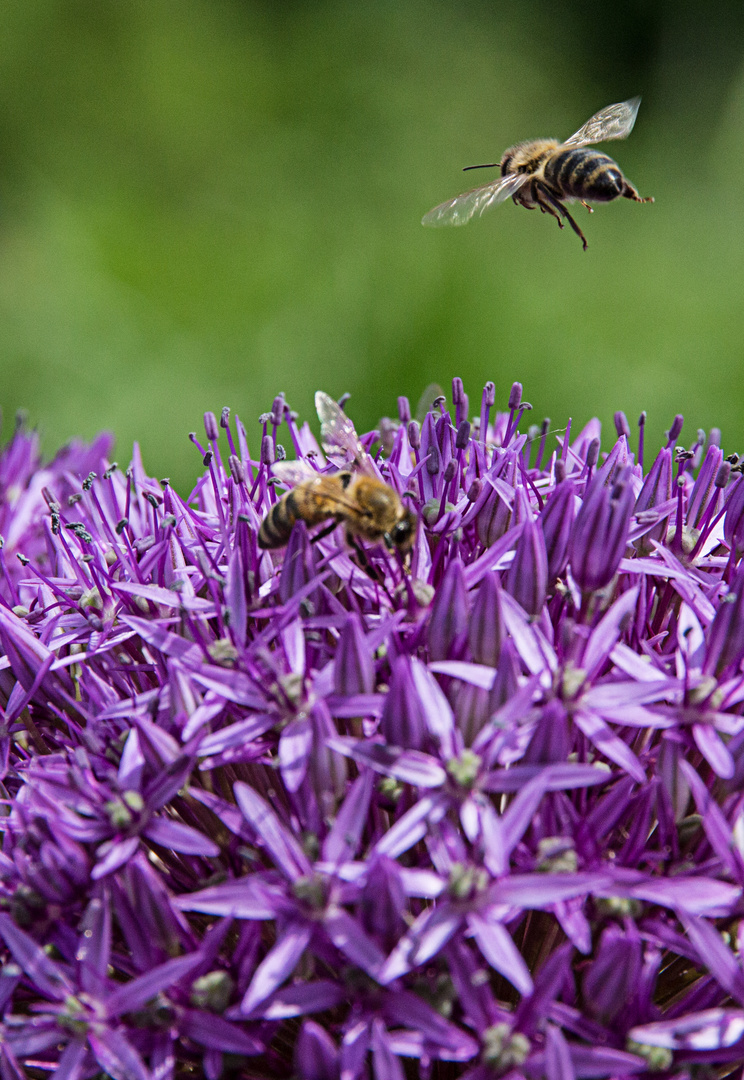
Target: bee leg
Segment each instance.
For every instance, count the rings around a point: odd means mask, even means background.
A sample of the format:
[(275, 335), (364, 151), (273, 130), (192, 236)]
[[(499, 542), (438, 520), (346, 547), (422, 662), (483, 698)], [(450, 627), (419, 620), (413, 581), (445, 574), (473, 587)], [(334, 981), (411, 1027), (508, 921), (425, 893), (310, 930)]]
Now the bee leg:
[(588, 245), (583, 233), (578, 225), (570, 214), (565, 205), (555, 198), (547, 188), (543, 187), (543, 192), (548, 200), (566, 219), (571, 226), (574, 232), (578, 235), (582, 242), (585, 251)]
[(589, 213), (593, 213), (594, 212), (594, 208), (588, 203), (584, 200), (580, 200), (581, 204), (587, 209)]
[(322, 529), (311, 538), (311, 543), (316, 543), (331, 534), (336, 528), (339, 523), (337, 519), (333, 519), (329, 525)]
[(548, 213), (556, 219), (560, 228), (563, 229), (564, 225), (558, 212), (547, 202), (541, 197), (540, 189), (536, 189), (536, 198), (542, 212), (544, 213)]
[(346, 538), (349, 545), (355, 552), (361, 568), (370, 578), (378, 584), (383, 585), (384, 581), (383, 576), (377, 568), (372, 566), (364, 549), (355, 536), (347, 531)]

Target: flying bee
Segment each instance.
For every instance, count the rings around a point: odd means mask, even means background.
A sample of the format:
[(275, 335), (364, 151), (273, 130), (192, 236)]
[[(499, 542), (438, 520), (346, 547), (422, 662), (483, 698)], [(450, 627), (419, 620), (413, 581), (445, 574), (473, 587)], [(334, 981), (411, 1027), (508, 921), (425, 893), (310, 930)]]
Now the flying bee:
[(380, 478), (377, 468), (362, 445), (351, 421), (336, 402), (328, 395), (319, 391), (314, 398), (321, 425), (321, 436), (326, 455), (341, 467), (336, 473), (319, 473), (306, 462), (278, 462), (273, 467), (274, 476), (295, 485), (272, 507), (259, 528), (258, 543), (261, 548), (280, 548), (288, 542), (293, 527), (298, 518), (310, 526), (332, 520), (331, 528), (343, 522), (348, 543), (359, 552), (358, 538), (385, 543), (387, 547), (405, 553), (412, 547), (417, 523), (416, 515), (402, 501), (397, 492)]
[(634, 125), (641, 99), (637, 97), (624, 102), (612, 105), (598, 112), (565, 142), (549, 139), (522, 142), (506, 150), (500, 162), (479, 166), (469, 166), (465, 169), (500, 167), (501, 177), (496, 181), (464, 193), (436, 207), (424, 216), (421, 223), (428, 226), (461, 225), (511, 197), (516, 204), (532, 209), (539, 206), (542, 212), (551, 214), (563, 229), (565, 218), (587, 249), (587, 240), (564, 204), (578, 199), (592, 213), (589, 201), (606, 202), (622, 197), (641, 202), (654, 202), (653, 198), (643, 198), (624, 176), (616, 162), (607, 155), (589, 148), (594, 144), (628, 137)]

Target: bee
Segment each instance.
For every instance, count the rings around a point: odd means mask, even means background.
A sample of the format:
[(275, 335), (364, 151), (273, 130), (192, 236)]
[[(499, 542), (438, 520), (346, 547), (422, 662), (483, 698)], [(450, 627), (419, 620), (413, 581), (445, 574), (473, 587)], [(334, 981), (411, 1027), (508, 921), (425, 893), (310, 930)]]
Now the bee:
[(428, 226), (461, 225), (511, 197), (516, 204), (532, 209), (539, 206), (542, 212), (551, 214), (563, 229), (565, 218), (587, 249), (587, 240), (564, 204), (578, 199), (592, 213), (589, 201), (606, 202), (622, 197), (641, 202), (654, 202), (653, 198), (643, 198), (624, 176), (616, 162), (607, 155), (589, 148), (594, 144), (627, 137), (633, 128), (641, 101), (639, 96), (625, 102), (609, 106), (592, 117), (563, 144), (551, 138), (522, 142), (506, 150), (499, 163), (466, 167), (466, 169), (500, 167), (501, 177), (496, 181), (464, 193), (436, 207), (424, 216), (421, 223)]
[(328, 457), (341, 467), (334, 473), (317, 472), (308, 462), (278, 462), (272, 467), (276, 477), (295, 485), (271, 508), (259, 528), (258, 543), (261, 548), (272, 549), (286, 545), (296, 520), (303, 520), (309, 527), (332, 519), (331, 529), (343, 521), (347, 542), (359, 552), (358, 537), (373, 542), (384, 542), (389, 549), (406, 553), (413, 545), (417, 522), (416, 514), (403, 503), (397, 492), (381, 479), (377, 467), (361, 444), (351, 421), (337, 403), (328, 395), (320, 391), (314, 397), (321, 426), (322, 442)]

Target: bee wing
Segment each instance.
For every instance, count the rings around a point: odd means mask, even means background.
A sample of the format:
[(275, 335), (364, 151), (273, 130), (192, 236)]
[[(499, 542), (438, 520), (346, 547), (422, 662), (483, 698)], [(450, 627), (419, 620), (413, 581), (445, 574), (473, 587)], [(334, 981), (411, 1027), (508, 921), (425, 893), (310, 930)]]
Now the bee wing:
[(336, 478), (337, 474), (316, 474), (312, 484), (312, 493), (315, 498), (322, 501), (328, 511), (328, 517), (332, 516), (334, 513), (346, 518), (360, 514), (359, 504), (350, 496)]
[(321, 423), (321, 439), (325, 452), (338, 463), (338, 459), (342, 458), (342, 468), (354, 467), (371, 475), (376, 475), (374, 467), (356, 432), (353, 423), (336, 401), (324, 392), (318, 391), (315, 395), (316, 410)]
[(275, 463), (272, 467), (272, 472), (275, 477), (283, 482), (294, 485), (321, 475), (308, 463), (303, 461), (288, 461), (284, 460)]
[(640, 95), (627, 101), (609, 106), (591, 117), (582, 127), (563, 143), (564, 146), (584, 146), (616, 139), (625, 139), (630, 133), (634, 125), (641, 101)]
[(501, 203), (517, 192), (529, 178), (526, 174), (511, 173), (491, 183), (462, 194), (434, 208), (423, 217), (422, 224), (426, 226), (444, 226), (449, 225), (458, 226), (466, 223), (472, 218)]
[(329, 507), (329, 517), (334, 513), (333, 506), (340, 513), (349, 513), (357, 510), (357, 504), (345, 494), (343, 486), (339, 483), (337, 478), (338, 474), (330, 474), (320, 473), (305, 462), (299, 461), (282, 461), (276, 463), (272, 468), (274, 475), (283, 482), (294, 485), (302, 483), (312, 482), (312, 491), (316, 498), (321, 498)]
[(435, 401), (440, 397), (445, 396), (441, 387), (437, 383), (432, 383), (425, 388), (419, 399), (416, 409), (415, 418), (421, 426), (428, 412), (432, 411)]

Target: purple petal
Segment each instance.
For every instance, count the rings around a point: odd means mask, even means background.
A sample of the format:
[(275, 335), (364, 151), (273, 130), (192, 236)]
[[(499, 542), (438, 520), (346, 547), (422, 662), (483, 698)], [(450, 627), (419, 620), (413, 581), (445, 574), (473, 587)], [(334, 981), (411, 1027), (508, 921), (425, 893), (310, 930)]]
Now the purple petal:
[(714, 851), (735, 878), (741, 876), (741, 857), (739, 852), (735, 851), (732, 832), (722, 811), (689, 761), (681, 760), (680, 768), (686, 779), (692, 792), (698, 812), (702, 816), (704, 830)]
[(668, 1048), (672, 1050), (705, 1051), (714, 1051), (734, 1046), (744, 1038), (744, 1010), (713, 1008), (697, 1013), (680, 1016), (671, 1020), (652, 1023), (632, 1028), (628, 1034), (637, 1043)]
[(652, 879), (647, 882), (632, 886), (629, 892), (632, 896), (665, 906), (680, 909), (691, 914), (728, 915), (742, 894), (740, 888), (716, 880), (698, 877), (680, 877), (664, 879)]
[(269, 1020), (282, 1020), (334, 1008), (344, 1000), (346, 995), (341, 985), (330, 980), (320, 980), (301, 983), (279, 989), (264, 1003), (260, 1012), (263, 1018)]
[(341, 862), (352, 858), (356, 852), (366, 824), (368, 811), (373, 788), (373, 773), (365, 770), (352, 784), (338, 812), (332, 827), (323, 843), (322, 858), (332, 863)]
[(448, 800), (440, 796), (424, 796), (391, 827), (373, 849), (376, 854), (397, 858), (420, 840), (427, 832), (430, 824), (434, 824), (444, 816), (448, 807)]
[(437, 954), (457, 931), (462, 922), (462, 915), (448, 906), (423, 911), (409, 929), (398, 942), (378, 974), (378, 980), (382, 985), (386, 985)]
[(545, 791), (570, 790), (607, 783), (612, 778), (606, 768), (592, 765), (556, 762), (548, 766), (542, 765), (516, 765), (504, 770), (497, 770), (489, 773), (483, 786), (487, 791), (510, 793), (519, 792), (537, 776), (542, 776)]
[(81, 981), (88, 992), (93, 996), (101, 996), (103, 991), (110, 959), (111, 943), (111, 912), (110, 897), (107, 889), (103, 899), (95, 899), (91, 901), (83, 916), (80, 929), (82, 933), (76, 959), (80, 966)]
[(244, 818), (235, 805), (227, 802), (207, 791), (193, 785), (190, 789), (190, 795), (212, 811), (215, 815), (225, 826), (231, 832), (235, 835), (242, 835), (244, 828)]
[(73, 991), (69, 981), (60, 967), (48, 957), (41, 947), (28, 935), (14, 924), (9, 915), (0, 912), (0, 933), (14, 959), (41, 993), (52, 1000), (61, 1000)]
[(290, 624), (282, 629), (280, 635), (288, 665), (290, 671), (298, 675), (303, 675), (305, 668), (305, 641), (302, 623), (299, 619), (294, 619)]
[(151, 1080), (151, 1074), (144, 1064), (139, 1054), (120, 1031), (109, 1028), (101, 1038), (91, 1030), (88, 1035), (89, 1044), (97, 1061), (107, 1075), (116, 1080)]
[(183, 728), (181, 735), (183, 743), (189, 741), (198, 731), (221, 713), (225, 707), (224, 700), (208, 691), (201, 704), (192, 712)]
[(430, 656), (435, 660), (444, 660), (451, 652), (460, 651), (467, 633), (468, 617), (467, 590), (461, 560), (455, 556), (449, 563), (436, 591), (429, 614), (428, 639)]
[(642, 1058), (624, 1051), (592, 1046), (587, 1047), (569, 1043), (572, 1063), (577, 1080), (612, 1077), (622, 1077), (646, 1070), (648, 1063)]
[[(385, 699), (385, 695), (380, 693), (371, 693), (369, 694), (359, 694), (342, 697), (331, 694), (325, 698), (327, 706), (332, 716), (342, 719), (349, 719), (359, 717), (380, 717)], [(318, 692), (317, 685), (314, 691)]]
[(484, 864), (489, 871), (496, 876), (500, 876), (508, 872), (509, 860), (509, 851), (504, 834), (504, 819), (498, 816), (491, 802), (484, 800), (478, 807), (478, 822), (480, 835), (484, 850)]
[(119, 784), (125, 790), (141, 790), (141, 782), (146, 762), (137, 728), (132, 728), (126, 739), (119, 764), (118, 775)]
[(313, 740), (311, 721), (306, 716), (290, 722), (285, 728), (280, 736), (278, 748), (278, 758), (283, 780), (288, 791), (294, 794), (299, 788), (307, 772), (308, 762)]
[(339, 1055), (338, 1050), (332, 1038), (319, 1024), (308, 1020), (303, 1025), (295, 1045), (294, 1058), (296, 1075), (302, 1076), (304, 1080), (337, 1080), (339, 1072)]
[[(666, 729), (675, 726), (675, 720), (671, 717), (656, 713), (639, 705), (628, 704), (624, 705), (607, 706), (598, 708), (593, 706), (593, 710), (596, 715), (601, 715), (602, 719), (619, 725), (647, 729)], [(587, 704), (586, 700), (582, 700), (582, 704)]]
[(544, 909), (559, 901), (579, 896), (584, 896), (596, 891), (610, 889), (609, 895), (615, 895), (610, 891), (616, 887), (610, 876), (602, 873), (578, 872), (574, 873), (541, 873), (513, 875), (495, 883), (489, 890), (488, 895), (491, 902), (525, 908)]
[(693, 737), (697, 746), (708, 762), (716, 775), (724, 779), (731, 779), (735, 772), (735, 763), (731, 754), (711, 724), (705, 723), (698, 723), (693, 725)]
[(568, 1044), (561, 1030), (552, 1024), (547, 1024), (545, 1030), (545, 1070), (546, 1080), (574, 1080), (575, 1073)]
[(486, 690), (490, 690), (493, 684), (496, 673), (494, 668), (475, 663), (451, 660), (431, 662), (428, 666), (430, 671), (459, 679)]
[(646, 775), (637, 757), (629, 747), (617, 736), (610, 730), (600, 717), (593, 713), (576, 710), (574, 714), (574, 722), (605, 756), (619, 765), (637, 782), (643, 785), (646, 781)]
[(207, 689), (227, 700), (260, 711), (265, 708), (266, 703), (257, 691), (254, 682), (241, 672), (233, 670), (223, 670), (212, 667), (208, 669), (191, 670), (191, 674), (193, 679)]
[(388, 1045), (387, 1033), (380, 1019), (374, 1019), (372, 1029), (372, 1056), (375, 1080), (405, 1080), (405, 1074), (399, 1058)]
[(151, 819), (147, 826), (143, 831), (145, 836), (152, 841), (166, 848), (186, 854), (200, 855), (206, 857), (217, 857), (220, 853), (219, 846), (192, 827), (176, 821), (165, 818), (156, 817)]
[(146, 973), (122, 985), (108, 995), (105, 1002), (107, 1015), (112, 1018), (138, 1009), (155, 996), (189, 974), (204, 961), (200, 953), (193, 953), (164, 962)]
[(633, 923), (624, 930), (611, 924), (603, 930), (592, 961), (583, 972), (583, 997), (586, 1002), (586, 1011), (604, 1024), (610, 1025), (637, 992), (642, 962), (640, 937)]
[(675, 682), (667, 679), (663, 672), (647, 660), (646, 656), (640, 656), (621, 641), (612, 650), (610, 658), (618, 669), (638, 682), (669, 684), (671, 690)]
[(277, 942), (267, 954), (257, 968), (241, 1002), (240, 1009), (242, 1013), (249, 1014), (284, 982), (294, 969), (305, 951), (312, 935), (312, 930), (308, 925), (296, 923), (284, 927)]
[(312, 872), (312, 867), (304, 852), (295, 838), (281, 822), (276, 814), (266, 801), (244, 782), (236, 782), (233, 789), (239, 807), (248, 822), (252, 827), (260, 840), (267, 848), (279, 869), (291, 880), (308, 875)]
[(447, 1060), (467, 1061), (477, 1053), (478, 1047), (476, 1040), (442, 1016), (416, 994), (409, 991), (402, 991), (397, 993), (390, 993), (384, 998), (383, 1015), (388, 1023), (413, 1027), (431, 1044), (453, 1056)]
[(344, 697), (361, 694), (372, 695), (375, 685), (375, 669), (372, 649), (364, 633), (360, 617), (353, 611), (347, 619), (340, 634), (334, 660), (333, 670), (334, 676), (334, 687), (337, 694)]
[(409, 896), (415, 896), (434, 899), (441, 895), (446, 886), (442, 878), (433, 871), (423, 869), (419, 870), (412, 868), (401, 868), (400, 872), (405, 894)]
[(192, 666), (197, 666), (202, 663), (203, 655), (199, 647), (187, 639), (177, 634), (168, 631), (162, 626), (149, 620), (126, 614), (120, 614), (120, 621), (131, 627), (146, 642), (165, 655), (180, 659)]
[[(76, 1039), (71, 1039), (60, 1056), (53, 1074), (56, 1080), (76, 1080), (83, 1075), (83, 1069), (88, 1052), (88, 1042), (86, 1036), (80, 1036)], [(0, 1075), (6, 1080), (6, 1073), (0, 1064)], [(22, 1075), (19, 1070), (15, 1075), (22, 1080)], [(7, 1074), (9, 1078), (13, 1074)]]
[[(604, 709), (613, 709), (628, 705), (637, 705), (664, 700), (679, 698), (679, 684), (673, 679), (665, 678), (646, 662), (643, 666), (654, 676), (644, 679), (640, 676), (631, 680), (621, 680), (594, 684), (582, 693), (582, 701), (594, 710), (604, 713)], [(612, 659), (616, 655), (620, 646), (612, 650)]]
[(526, 612), (533, 617), (539, 615), (545, 602), (548, 582), (548, 559), (545, 538), (541, 527), (534, 518), (527, 516), (523, 522), (523, 530), (515, 546), (514, 560), (504, 576), (504, 586)]
[(241, 547), (235, 546), (229, 561), (226, 579), (225, 596), (227, 606), (230, 616), (230, 628), (239, 642), (245, 640), (247, 621), (246, 571)]
[(139, 847), (140, 839), (137, 835), (120, 841), (113, 841), (102, 844), (97, 853), (99, 859), (90, 875), (93, 880), (98, 880), (118, 869), (131, 859)]
[(427, 743), (427, 719), (422, 701), (413, 680), (411, 658), (406, 655), (399, 655), (393, 661), (389, 689), (384, 701), (379, 728), (380, 733), (388, 744), (417, 750), (421, 750)]
[[(236, 746), (241, 746), (257, 738), (276, 725), (277, 719), (276, 715), (262, 714), (257, 714), (244, 719), (205, 736), (200, 742), (198, 752), (200, 757), (214, 756)], [(220, 701), (220, 711), (224, 706), (224, 702)]]
[(476, 592), (468, 627), (468, 642), (471, 654), (478, 667), (484, 665), (492, 670), (498, 666), (503, 638), (503, 624), (500, 599), (501, 588), (498, 575), (492, 572), (484, 576)]
[(509, 594), (501, 591), (502, 610), (505, 624), (513, 640), (518, 653), (531, 673), (536, 675), (555, 670), (557, 662), (554, 652), (545, 640), (539, 638), (534, 628), (528, 624), (525, 613)]
[(326, 740), (329, 748), (352, 758), (377, 771), (418, 787), (428, 788), (441, 786), (446, 781), (446, 771), (435, 757), (418, 750), (404, 750), (397, 746), (367, 741), (333, 737)]
[(481, 952), (490, 965), (510, 982), (523, 996), (532, 993), (534, 986), (527, 966), (507, 930), (501, 923), (486, 919), (474, 911), (467, 916), (467, 923), (473, 934)]
[(358, 967), (367, 972), (371, 977), (376, 978), (385, 960), (385, 955), (376, 943), (364, 931), (359, 923), (350, 915), (341, 909), (335, 909), (328, 913), (323, 921), (324, 929), (335, 946)]
[(620, 637), (624, 626), (631, 618), (636, 606), (640, 586), (635, 586), (620, 596), (605, 614), (592, 632), (586, 647), (581, 665), (590, 676), (603, 667), (612, 650)]
[(565, 934), (578, 951), (586, 955), (591, 952), (591, 926), (580, 905), (576, 900), (558, 901), (553, 907), (554, 914)]
[(185, 595), (181, 592), (176, 592), (169, 589), (149, 584), (134, 582), (112, 581), (110, 586), (115, 593), (122, 593), (135, 596), (168, 608), (186, 608), (192, 611), (198, 612), (204, 616), (211, 616), (214, 612), (214, 601)]
[(181, 1025), (183, 1033), (200, 1045), (218, 1050), (224, 1053), (237, 1054), (250, 1056), (262, 1053), (265, 1049), (264, 1043), (233, 1023), (212, 1012), (190, 1009), (185, 1009), (181, 1015)]
[(370, 1022), (366, 1019), (360, 1019), (344, 1032), (341, 1048), (341, 1074), (342, 1080), (367, 1080), (368, 1074), (365, 1067), (365, 1063), (371, 1040)]
[(273, 919), (287, 904), (283, 890), (274, 883), (270, 883), (255, 874), (235, 881), (230, 881), (192, 893), (173, 898), (172, 902), (177, 909), (184, 911), (197, 911), (207, 914), (253, 920)]
[(12, 1026), (5, 1034), (5, 1038), (10, 1046), (14, 1055), (20, 1057), (42, 1053), (60, 1044), (60, 1029), (55, 1018), (51, 1020), (48, 1015), (41, 1017), (27, 1018), (21, 1027), (14, 1030)]
[(53, 665), (55, 658), (53, 652), (49, 654), (40, 666), (28, 688), (24, 691), (22, 683), (19, 681), (9, 697), (4, 720), (7, 725), (13, 723), (22, 713), (36, 693)]
[[(517, 525), (489, 546), (486, 551), (466, 568), (465, 573), (466, 583), (469, 589), (473, 589), (482, 579), (485, 575), (491, 571), (503, 569), (501, 561), (505, 553), (510, 553), (521, 531), (521, 525)], [(488, 483), (494, 483), (490, 477)]]
[(693, 916), (680, 912), (680, 918), (689, 939), (696, 951), (702, 966), (706, 967), (725, 990), (741, 1004), (744, 1004), (744, 972), (740, 962), (726, 945), (721, 935), (714, 927), (698, 916)]
[(502, 818), (503, 840), (507, 853), (511, 853), (531, 823), (538, 807), (545, 793), (545, 772), (543, 771), (525, 784), (511, 803)]

